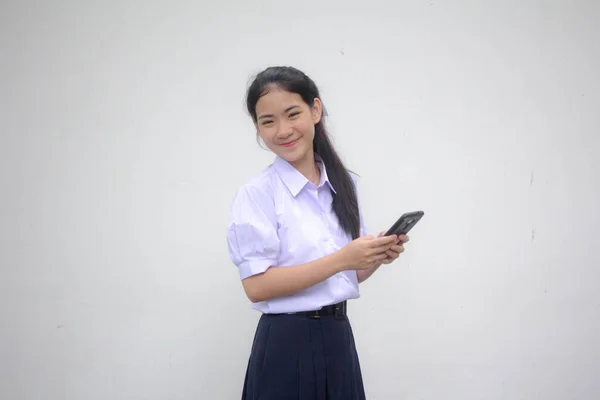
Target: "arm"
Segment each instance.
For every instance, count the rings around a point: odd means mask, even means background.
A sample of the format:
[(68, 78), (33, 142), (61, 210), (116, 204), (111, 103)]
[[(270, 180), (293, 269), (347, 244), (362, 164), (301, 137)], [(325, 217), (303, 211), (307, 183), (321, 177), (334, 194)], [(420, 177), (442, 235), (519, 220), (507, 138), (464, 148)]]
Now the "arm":
[(244, 289), (250, 301), (255, 302), (265, 301), (270, 299), (289, 295), (305, 289), (325, 280), (339, 272), (343, 271), (345, 267), (338, 251), (329, 255), (307, 263), (295, 266), (283, 267), (272, 267), (268, 269), (263, 273), (251, 276), (242, 281)]
[(361, 270), (357, 270), (357, 279), (358, 283), (361, 283), (365, 281), (372, 275), (373, 275), (382, 264), (383, 263), (379, 262), (372, 267), (368, 269)]
[[(382, 264), (382, 262), (377, 262), (370, 268), (356, 271), (357, 275), (357, 280), (359, 284), (365, 281), (372, 275), (373, 275)], [(357, 196), (357, 200), (359, 205), (360, 231), (361, 236), (367, 235), (367, 231), (362, 210), (361, 201), (358, 192), (358, 186), (357, 177), (354, 175), (352, 175), (353, 181), (355, 185)], [(378, 237), (382, 237), (381, 233)]]
[(244, 186), (237, 193), (231, 208), (231, 214), (227, 232), (229, 251), (231, 259), (238, 268), (243, 287), (248, 298), (253, 302), (258, 302), (289, 295), (310, 287), (326, 279), (347, 268), (347, 263), (344, 258), (344, 253), (340, 251), (313, 261), (293, 266), (278, 266), (280, 243), (277, 230), (277, 218), (275, 213), (273, 200), (268, 192), (252, 186)]
[(256, 189), (247, 187), (238, 192), (233, 204), (227, 234), (230, 258), (238, 268), (245, 292), (252, 303), (289, 295), (310, 287), (344, 270), (354, 270), (368, 268), (386, 257), (386, 252), (393, 243), (393, 238), (377, 238), (366, 236), (356, 239), (337, 252), (313, 261), (294, 266), (278, 266), (280, 243), (276, 227), (277, 223), (272, 201), (266, 193)]
[(284, 296), (300, 291), (316, 284), (344, 270), (368, 271), (379, 265), (389, 257), (388, 253), (396, 240), (395, 236), (375, 238), (371, 236), (365, 236), (354, 240), (343, 248), (334, 253), (321, 258), (301, 265), (284, 267), (270, 267), (265, 272), (253, 275), (243, 280), (243, 285), (249, 299), (253, 302), (263, 301)]

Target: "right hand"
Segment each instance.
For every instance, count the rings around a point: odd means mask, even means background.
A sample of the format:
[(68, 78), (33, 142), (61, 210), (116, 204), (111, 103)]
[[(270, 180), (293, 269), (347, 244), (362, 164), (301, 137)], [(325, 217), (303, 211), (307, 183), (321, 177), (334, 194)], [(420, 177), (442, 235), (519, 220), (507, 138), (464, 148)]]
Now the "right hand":
[(397, 236), (395, 235), (376, 237), (370, 235), (357, 238), (340, 250), (340, 255), (342, 258), (342, 264), (345, 270), (358, 270), (371, 268), (375, 263), (380, 262), (387, 257), (387, 252), (391, 247), (397, 243)]

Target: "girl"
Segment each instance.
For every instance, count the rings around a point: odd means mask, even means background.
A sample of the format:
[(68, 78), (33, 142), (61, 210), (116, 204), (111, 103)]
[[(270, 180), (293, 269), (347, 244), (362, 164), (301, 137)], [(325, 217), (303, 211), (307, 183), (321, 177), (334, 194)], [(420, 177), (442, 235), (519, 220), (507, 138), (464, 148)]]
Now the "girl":
[(303, 399), (354, 400), (365, 399), (362, 376), (352, 331), (346, 312), (346, 300), (359, 298), (358, 284), (369, 278), (381, 264), (389, 264), (404, 251), (403, 244), (409, 239), (405, 236), (367, 236), (356, 193), (356, 178), (348, 172), (330, 142), (323, 121), (323, 107), (316, 84), (301, 71), (290, 67), (271, 67), (259, 73), (247, 91), (247, 107), (260, 138), (276, 156), (274, 162), (241, 187), (233, 200), (227, 234), (230, 257), (238, 268), (243, 287), (254, 308), (262, 313), (252, 347), (243, 388), (242, 400), (268, 400)]

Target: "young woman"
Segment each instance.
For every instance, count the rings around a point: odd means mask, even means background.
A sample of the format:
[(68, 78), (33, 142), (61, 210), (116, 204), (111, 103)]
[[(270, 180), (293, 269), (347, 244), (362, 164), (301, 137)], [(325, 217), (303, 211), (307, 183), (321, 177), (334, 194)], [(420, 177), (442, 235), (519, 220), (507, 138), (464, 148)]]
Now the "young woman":
[(260, 138), (276, 156), (274, 162), (241, 187), (233, 200), (227, 236), (231, 260), (237, 265), (244, 289), (254, 308), (262, 313), (252, 347), (243, 389), (242, 400), (318, 400), (365, 400), (365, 395), (359, 362), (352, 331), (346, 312), (346, 300), (359, 298), (358, 284), (369, 278), (381, 264), (389, 264), (403, 252), (407, 236), (367, 236), (357, 196), (356, 178), (348, 172), (330, 142), (323, 121), (323, 107), (316, 84), (301, 71), (290, 67), (271, 67), (258, 74), (247, 92), (247, 107)]

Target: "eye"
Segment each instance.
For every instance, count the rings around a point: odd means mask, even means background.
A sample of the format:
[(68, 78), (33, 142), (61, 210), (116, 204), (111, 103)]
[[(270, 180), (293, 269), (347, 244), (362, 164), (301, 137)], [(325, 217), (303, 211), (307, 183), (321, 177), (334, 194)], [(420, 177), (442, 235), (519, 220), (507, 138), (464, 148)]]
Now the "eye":
[(294, 113), (290, 113), (289, 117), (292, 118), (293, 118), (300, 114), (300, 112), (292, 112)]
[(264, 126), (266, 126), (272, 124), (273, 122), (272, 120), (269, 120), (265, 121), (261, 124)]

